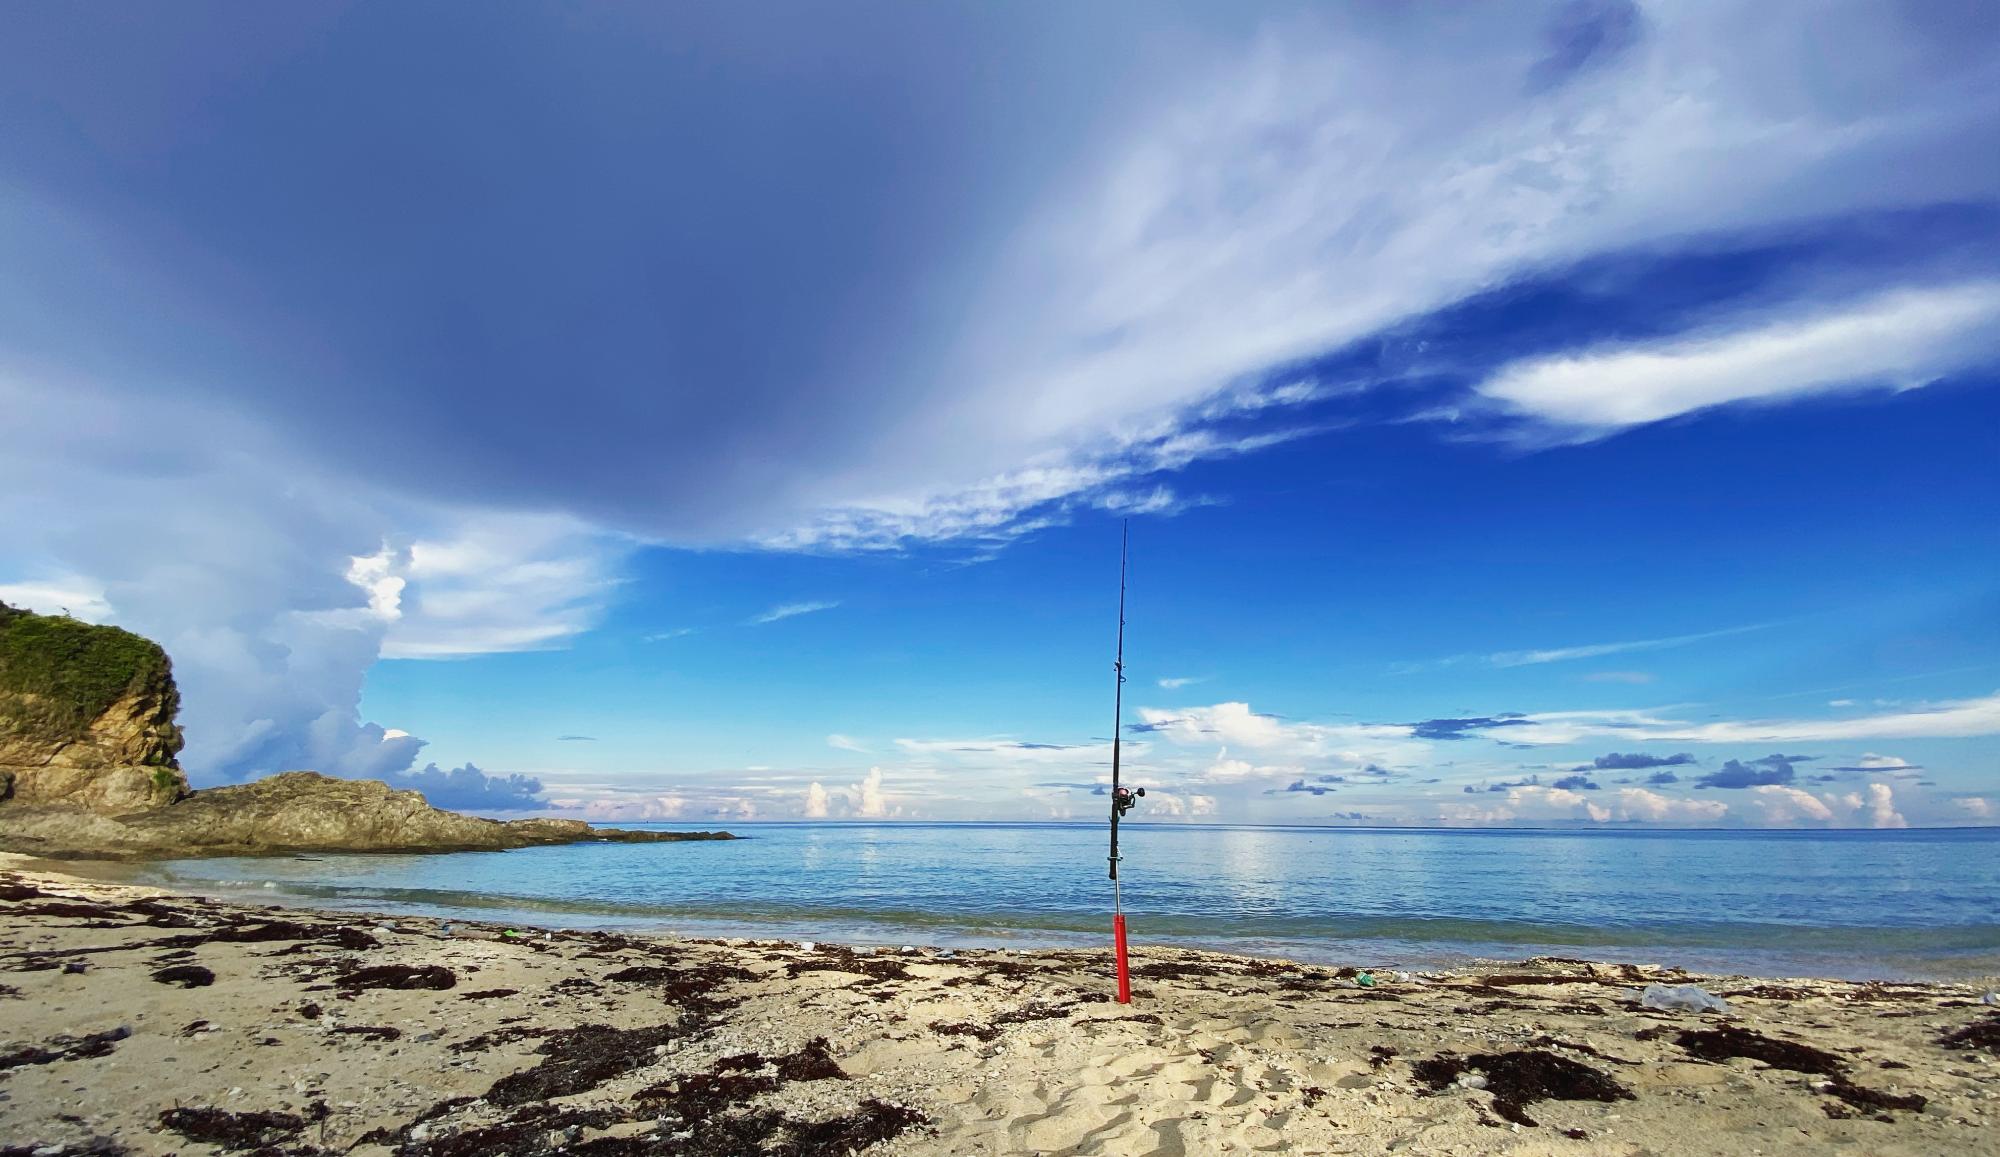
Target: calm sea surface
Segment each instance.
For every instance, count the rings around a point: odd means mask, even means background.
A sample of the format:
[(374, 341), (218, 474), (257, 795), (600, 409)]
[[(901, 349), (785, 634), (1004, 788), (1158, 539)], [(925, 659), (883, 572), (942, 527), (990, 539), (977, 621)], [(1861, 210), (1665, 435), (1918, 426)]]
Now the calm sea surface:
[[(1753, 974), (1953, 979), (2000, 974), (2000, 829), (1884, 832), (1619, 832), (1343, 830), (1134, 824), (1125, 829), (1125, 904), (1134, 940), (1369, 966), (1429, 967), (1477, 957), (1509, 959), (1551, 953)], [(473, 917), (547, 926), (650, 928), (692, 935), (749, 935), (857, 943), (1035, 947), (1103, 944), (1111, 902), (1101, 825), (743, 824), (740, 841), (647, 845), (602, 844), (433, 856), (345, 856), (180, 861), (141, 868), (143, 878), (222, 896), (302, 899), (321, 906)]]

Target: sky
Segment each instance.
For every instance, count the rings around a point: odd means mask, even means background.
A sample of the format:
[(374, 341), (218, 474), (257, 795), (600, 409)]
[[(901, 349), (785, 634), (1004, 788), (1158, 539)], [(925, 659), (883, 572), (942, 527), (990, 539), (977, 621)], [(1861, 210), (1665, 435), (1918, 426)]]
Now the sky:
[(1106, 810), (1121, 528), (1131, 533), (1123, 765), (1148, 821), (1453, 826), (1893, 827), (2000, 823), (2000, 21), (1986, 3), (1568, 1), (1482, 6), (1105, 3), (1086, 5), (708, 3), (461, 8), (405, 4), (12, 6), (0, 13), (0, 600), (139, 630), (168, 647), (184, 693), (185, 767), (198, 787), (302, 768), (420, 788), (443, 806), (619, 820), (1101, 820)]

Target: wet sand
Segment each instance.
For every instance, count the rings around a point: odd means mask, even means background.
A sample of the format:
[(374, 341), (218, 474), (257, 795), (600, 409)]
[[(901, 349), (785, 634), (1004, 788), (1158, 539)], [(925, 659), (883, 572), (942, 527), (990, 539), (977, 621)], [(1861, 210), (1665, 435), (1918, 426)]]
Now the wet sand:
[[(1108, 953), (961, 951), (689, 940), (236, 905), (65, 875), (58, 866), (0, 857), (0, 1153), (529, 1154), (1207, 1154), (1228, 1152), (1474, 1154), (2000, 1154), (2000, 1010), (1980, 1005), (1980, 986), (1751, 979), (1554, 959), (1360, 982), (1356, 970), (1174, 950), (1138, 949), (1134, 1004), (1115, 1004)], [(1659, 1013), (1636, 1005), (1635, 989), (1649, 982), (1700, 984), (1730, 1001), (1728, 1014)]]

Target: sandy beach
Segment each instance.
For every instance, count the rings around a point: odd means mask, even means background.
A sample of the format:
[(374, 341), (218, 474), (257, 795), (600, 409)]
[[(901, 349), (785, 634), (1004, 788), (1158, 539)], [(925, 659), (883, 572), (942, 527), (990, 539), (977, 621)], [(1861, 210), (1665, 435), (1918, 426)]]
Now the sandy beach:
[[(1359, 975), (1355, 970), (1173, 950), (1139, 949), (1134, 1003), (1114, 1003), (1108, 953), (961, 951), (749, 941), (717, 942), (243, 906), (70, 876), (57, 866), (15, 857), (0, 862), (0, 1145), (6, 1154), (266, 1152), (276, 1154), (1199, 1154), (1233, 1152), (1473, 1154), (2000, 1153), (2000, 1011), (1981, 1005), (1979, 986), (1750, 979), (1553, 959), (1451, 973)], [(1637, 1006), (1634, 990), (1650, 982), (1700, 984), (1730, 1001), (1727, 1015), (1655, 1012)]]

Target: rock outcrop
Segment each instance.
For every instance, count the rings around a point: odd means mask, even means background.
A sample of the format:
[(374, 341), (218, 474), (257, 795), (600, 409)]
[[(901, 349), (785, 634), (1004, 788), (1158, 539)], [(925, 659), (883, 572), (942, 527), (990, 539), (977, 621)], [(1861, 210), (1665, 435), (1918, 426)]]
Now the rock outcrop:
[(0, 850), (67, 858), (142, 858), (325, 852), (433, 852), (504, 849), (588, 841), (649, 842), (734, 838), (725, 832), (670, 833), (594, 828), (580, 821), (544, 818), (498, 821), (437, 809), (415, 790), (397, 790), (382, 782), (339, 779), (308, 771), (287, 772), (241, 785), (191, 791), (175, 759), (183, 742), (174, 718), (179, 704), (169, 660), (159, 645), (125, 631), (25, 612), (0, 604)]
[(179, 701), (167, 655), (156, 643), (118, 628), (95, 626), (64, 617), (35, 615), (0, 604), (0, 799), (27, 805), (62, 805), (113, 816), (168, 806), (191, 791), (176, 759), (184, 741), (174, 721)]
[(0, 809), (0, 849), (56, 857), (165, 858), (317, 852), (433, 852), (493, 850), (589, 841), (648, 842), (733, 838), (727, 833), (671, 833), (594, 828), (582, 821), (544, 818), (498, 821), (436, 809), (415, 790), (398, 790), (378, 781), (349, 780), (296, 770), (239, 785), (201, 790), (174, 805), (115, 818), (70, 807), (10, 805)]

